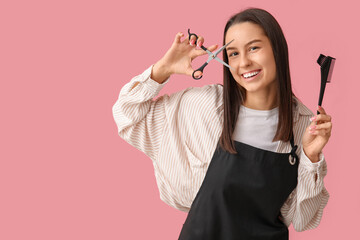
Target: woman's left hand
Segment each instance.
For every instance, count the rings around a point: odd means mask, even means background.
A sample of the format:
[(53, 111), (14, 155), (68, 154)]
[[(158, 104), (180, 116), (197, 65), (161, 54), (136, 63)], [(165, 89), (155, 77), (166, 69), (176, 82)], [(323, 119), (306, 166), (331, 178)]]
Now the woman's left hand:
[(318, 110), (320, 114), (317, 115), (311, 118), (311, 124), (307, 128), (303, 136), (302, 140), (302, 144), (304, 152), (307, 156), (312, 162), (319, 162), (319, 155), (331, 136), (332, 124), (331, 120), (331, 116), (326, 114), (325, 110), (319, 106)]

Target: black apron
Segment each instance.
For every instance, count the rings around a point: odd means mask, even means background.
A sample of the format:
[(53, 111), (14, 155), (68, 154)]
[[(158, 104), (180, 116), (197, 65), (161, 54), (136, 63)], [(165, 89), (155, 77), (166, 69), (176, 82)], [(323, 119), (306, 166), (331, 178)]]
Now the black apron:
[(297, 145), (294, 145), (294, 138), (292, 133), (291, 143), (292, 149), (290, 153), (279, 153), (261, 149), (244, 143), (233, 141), (238, 154), (231, 154), (223, 150), (218, 144), (213, 156), (202, 184), (192, 204), (186, 220), (180, 233), (179, 240), (288, 240), (289, 235), (287, 226), (279, 219), (281, 207), (297, 185), (299, 159), (296, 153)]

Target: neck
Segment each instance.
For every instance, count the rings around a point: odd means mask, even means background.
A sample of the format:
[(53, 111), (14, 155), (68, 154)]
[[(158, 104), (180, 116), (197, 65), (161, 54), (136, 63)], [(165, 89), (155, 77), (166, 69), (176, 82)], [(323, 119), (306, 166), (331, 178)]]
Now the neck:
[(246, 92), (246, 96), (245, 100), (243, 104), (245, 107), (257, 110), (269, 110), (273, 109), (279, 105), (275, 92), (274, 92), (267, 94), (257, 94), (249, 92)]

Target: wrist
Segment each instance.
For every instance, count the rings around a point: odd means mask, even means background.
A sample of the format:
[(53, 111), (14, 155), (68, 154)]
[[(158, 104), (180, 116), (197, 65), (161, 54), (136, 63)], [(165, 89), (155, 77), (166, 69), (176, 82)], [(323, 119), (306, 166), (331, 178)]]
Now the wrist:
[(152, 69), (151, 75), (151, 79), (152, 79), (160, 84), (162, 84), (165, 80), (171, 76), (171, 72), (167, 65), (162, 62), (162, 60), (161, 60), (154, 64), (154, 65)]
[(321, 154), (310, 154), (306, 153), (305, 149), (303, 149), (305, 154), (309, 159), (312, 163), (315, 163), (320, 161), (319, 155)]

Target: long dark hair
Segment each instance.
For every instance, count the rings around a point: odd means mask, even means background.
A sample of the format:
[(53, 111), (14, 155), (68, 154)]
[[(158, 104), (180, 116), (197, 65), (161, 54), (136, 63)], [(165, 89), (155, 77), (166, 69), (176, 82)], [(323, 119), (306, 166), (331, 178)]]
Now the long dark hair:
[[(232, 16), (228, 21), (225, 27), (224, 32), (223, 44), (225, 45), (225, 37), (228, 30), (232, 25), (244, 22), (249, 22), (257, 24), (263, 29), (271, 44), (276, 64), (276, 79), (278, 82), (278, 91), (277, 100), (279, 104), (279, 113), (277, 131), (272, 141), (289, 141), (292, 135), (293, 123), (293, 109), (292, 104), (294, 100), (292, 96), (296, 96), (292, 92), (287, 43), (281, 28), (275, 18), (268, 12), (262, 9), (256, 8), (248, 8)], [(224, 106), (223, 129), (219, 142), (220, 145), (224, 150), (234, 154), (237, 153), (234, 144), (232, 137), (235, 127), (240, 107), (244, 102), (246, 95), (246, 90), (236, 82), (228, 68), (224, 66), (223, 74), (224, 78), (223, 87), (223, 102)], [(223, 51), (223, 59), (228, 64), (228, 58), (225, 48)]]

